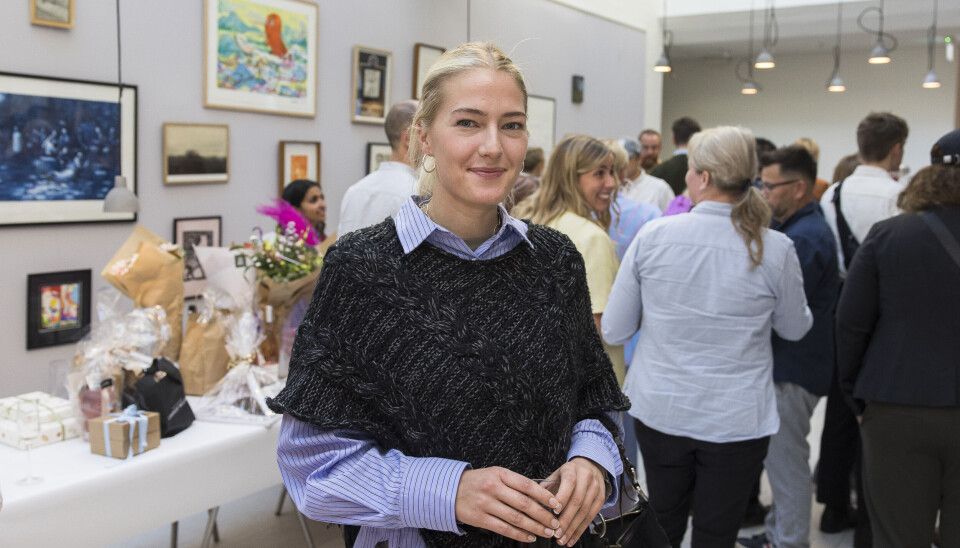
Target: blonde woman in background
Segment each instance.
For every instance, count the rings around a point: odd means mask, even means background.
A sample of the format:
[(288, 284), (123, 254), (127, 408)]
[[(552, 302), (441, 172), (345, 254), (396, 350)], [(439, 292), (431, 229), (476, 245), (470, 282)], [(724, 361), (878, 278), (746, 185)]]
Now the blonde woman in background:
[(650, 501), (673, 546), (681, 545), (691, 508), (693, 513), (692, 547), (733, 547), (752, 487), (766, 455), (769, 438), (779, 427), (772, 374), (771, 327), (784, 339), (799, 340), (812, 326), (812, 316), (806, 305), (800, 262), (789, 237), (769, 229), (771, 210), (752, 184), (757, 168), (754, 137), (747, 129), (721, 126), (698, 133), (689, 142), (689, 164), (685, 179), (694, 207), (690, 213), (663, 218), (644, 226), (628, 249), (616, 279), (602, 323), (604, 340), (620, 345), (642, 329), (624, 390), (633, 403), (631, 410), (649, 486)]
[[(614, 155), (610, 148), (598, 139), (583, 135), (572, 135), (563, 139), (553, 151), (537, 192), (514, 208), (512, 215), (557, 229), (571, 239), (582, 256), (585, 263), (594, 319), (599, 333), (601, 317), (607, 305), (609, 294), (619, 265), (615, 245), (608, 234), (611, 223), (611, 206), (615, 203), (618, 180)], [(625, 363), (622, 346), (605, 345), (618, 379), (622, 384), (625, 374)]]

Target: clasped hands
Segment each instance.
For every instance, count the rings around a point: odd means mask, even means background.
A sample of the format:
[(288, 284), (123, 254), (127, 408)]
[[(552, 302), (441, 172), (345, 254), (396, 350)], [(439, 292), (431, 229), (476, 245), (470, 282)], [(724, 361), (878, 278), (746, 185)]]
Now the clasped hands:
[(545, 479), (558, 481), (559, 485), (553, 493), (533, 480), (503, 468), (495, 467), (463, 471), (458, 488), (455, 503), (456, 518), (458, 522), (482, 528), (521, 542), (533, 542), (536, 536), (556, 539), (560, 546), (573, 546), (603, 506), (606, 494), (604, 469), (592, 461), (582, 457), (574, 457)]

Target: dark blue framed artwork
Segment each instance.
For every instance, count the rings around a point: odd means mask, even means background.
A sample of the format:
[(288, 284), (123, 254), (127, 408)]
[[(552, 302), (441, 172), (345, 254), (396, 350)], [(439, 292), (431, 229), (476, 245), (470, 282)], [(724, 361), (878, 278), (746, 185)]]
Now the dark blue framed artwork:
[(136, 213), (103, 213), (103, 200), (114, 184), (114, 176), (122, 174), (127, 177), (127, 186), (136, 193), (136, 140), (137, 88), (124, 85), (122, 99), (116, 84), (59, 79), (0, 72), (0, 226), (61, 223), (135, 221)]

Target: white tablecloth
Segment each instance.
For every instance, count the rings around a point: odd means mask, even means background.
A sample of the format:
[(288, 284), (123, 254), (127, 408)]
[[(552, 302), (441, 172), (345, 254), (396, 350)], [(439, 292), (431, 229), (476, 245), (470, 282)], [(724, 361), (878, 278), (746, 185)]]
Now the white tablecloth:
[(195, 421), (191, 427), (175, 436), (163, 439), (159, 447), (125, 461), (92, 454), (88, 445), (78, 438), (32, 451), (34, 473), (44, 478), (44, 482), (30, 486), (18, 486), (15, 481), (27, 473), (27, 452), (0, 445), (0, 488), (4, 502), (0, 510), (0, 547), (45, 546), (96, 547), (116, 542), (281, 483), (276, 457), (279, 423), (268, 429), (261, 426), (226, 424)]

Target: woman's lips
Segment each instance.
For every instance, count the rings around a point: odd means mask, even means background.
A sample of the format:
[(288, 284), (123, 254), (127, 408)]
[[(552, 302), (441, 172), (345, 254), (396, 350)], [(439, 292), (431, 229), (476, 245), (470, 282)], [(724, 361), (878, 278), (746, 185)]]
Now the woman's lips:
[(481, 178), (488, 179), (494, 179), (499, 177), (506, 172), (506, 168), (471, 168), (469, 171)]

